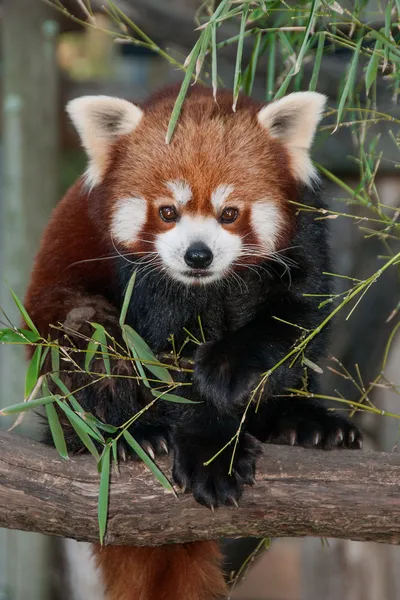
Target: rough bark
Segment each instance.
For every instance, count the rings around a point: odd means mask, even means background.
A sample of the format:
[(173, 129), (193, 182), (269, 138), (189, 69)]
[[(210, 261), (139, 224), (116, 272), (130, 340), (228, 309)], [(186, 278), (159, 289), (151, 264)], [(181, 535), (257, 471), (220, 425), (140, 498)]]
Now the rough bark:
[[(400, 542), (400, 455), (366, 451), (315, 451), (289, 447), (267, 446), (259, 464), (256, 486), (246, 490), (239, 509), (223, 508), (213, 513), (198, 505), (190, 495), (180, 496), (178, 500), (164, 490), (142, 463), (132, 461), (122, 466), (119, 476), (113, 472), (106, 543), (119, 544), (152, 545), (226, 537), (259, 536), (325, 536), (394, 543)], [(53, 449), (34, 441), (7, 433), (0, 433), (0, 526), (74, 538), (91, 542), (97, 542), (97, 497), (99, 478), (93, 459), (88, 456), (74, 457), (64, 462)], [(158, 461), (165, 472), (170, 473), (170, 459)]]

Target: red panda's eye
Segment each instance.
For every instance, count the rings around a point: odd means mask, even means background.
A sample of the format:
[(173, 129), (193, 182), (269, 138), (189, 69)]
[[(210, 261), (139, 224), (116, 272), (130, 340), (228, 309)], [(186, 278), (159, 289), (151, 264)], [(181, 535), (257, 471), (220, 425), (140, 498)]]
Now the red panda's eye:
[(159, 213), (162, 219), (166, 222), (171, 222), (176, 221), (177, 217), (177, 213), (175, 207), (171, 206), (164, 206), (160, 208)]
[(239, 213), (238, 209), (230, 207), (226, 207), (223, 211), (221, 215), (221, 223), (230, 223), (234, 222), (237, 218), (239, 214)]

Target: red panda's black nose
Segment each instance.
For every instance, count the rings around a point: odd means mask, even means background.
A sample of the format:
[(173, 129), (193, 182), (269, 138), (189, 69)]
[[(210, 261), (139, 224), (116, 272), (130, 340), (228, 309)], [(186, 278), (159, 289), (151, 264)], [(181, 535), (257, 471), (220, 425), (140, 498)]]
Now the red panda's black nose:
[(200, 242), (196, 242), (190, 246), (187, 250), (185, 254), (184, 259), (187, 265), (192, 268), (198, 268), (196, 269), (206, 268), (212, 263), (213, 259), (213, 254), (211, 250), (204, 243)]

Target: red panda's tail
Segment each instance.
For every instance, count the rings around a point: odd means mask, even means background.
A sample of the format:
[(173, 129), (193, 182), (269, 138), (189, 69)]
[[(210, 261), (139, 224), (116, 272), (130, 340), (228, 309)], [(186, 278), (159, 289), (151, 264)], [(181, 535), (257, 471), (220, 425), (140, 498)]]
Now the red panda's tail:
[(94, 546), (97, 562), (102, 574), (107, 593), (107, 600), (219, 600), (226, 597), (227, 591), (221, 567), (221, 555), (216, 542), (195, 542), (184, 544), (153, 547), (110, 546), (101, 548)]

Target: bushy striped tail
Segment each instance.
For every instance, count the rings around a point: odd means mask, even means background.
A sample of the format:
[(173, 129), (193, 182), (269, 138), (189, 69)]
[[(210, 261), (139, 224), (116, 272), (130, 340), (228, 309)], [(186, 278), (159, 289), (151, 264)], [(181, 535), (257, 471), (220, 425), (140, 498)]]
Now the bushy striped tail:
[(101, 571), (107, 592), (107, 600), (221, 600), (227, 596), (227, 590), (222, 571), (222, 557), (216, 542), (195, 542), (191, 543), (153, 547), (112, 546), (108, 547), (93, 546), (97, 563)]

